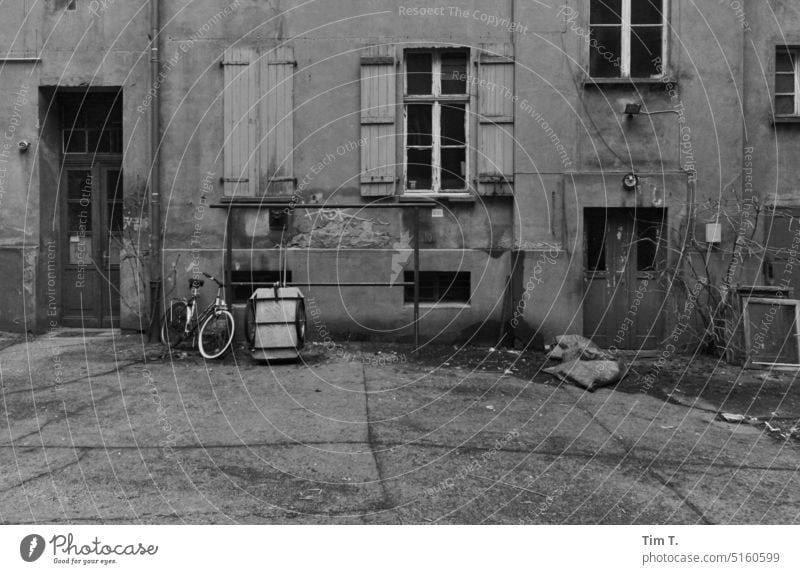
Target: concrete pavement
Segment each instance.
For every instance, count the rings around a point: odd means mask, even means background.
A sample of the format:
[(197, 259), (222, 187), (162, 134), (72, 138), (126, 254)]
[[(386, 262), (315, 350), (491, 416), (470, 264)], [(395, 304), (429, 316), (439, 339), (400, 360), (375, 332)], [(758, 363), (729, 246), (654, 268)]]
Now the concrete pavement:
[(266, 365), (252, 363), (244, 352), (220, 362), (206, 362), (195, 353), (170, 357), (135, 334), (99, 333), (79, 337), (66, 333), (9, 343), (0, 353), (3, 411), (0, 432), (0, 518), (3, 523), (557, 523), (797, 523), (800, 519), (800, 459), (797, 443), (777, 441), (756, 427), (718, 422), (712, 412), (669, 403), (649, 395), (605, 389), (591, 395), (538, 374), (529, 381), (504, 373), (426, 364), (394, 355), (328, 353), (320, 346), (310, 346), (301, 363)]

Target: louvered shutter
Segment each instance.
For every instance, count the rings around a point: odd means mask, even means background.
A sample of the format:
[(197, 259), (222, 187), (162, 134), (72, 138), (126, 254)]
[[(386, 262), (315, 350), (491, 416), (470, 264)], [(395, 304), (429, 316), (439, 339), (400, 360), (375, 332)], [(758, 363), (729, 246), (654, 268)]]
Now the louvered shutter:
[(376, 46), (368, 49), (361, 59), (361, 190), (362, 196), (382, 196), (395, 194), (396, 180), (396, 66), (393, 46)]
[(294, 108), (293, 87), (296, 64), (292, 47), (279, 47), (263, 54), (260, 60), (262, 96), (260, 106), (260, 119), (261, 129), (260, 152), (261, 179), (259, 188), (265, 196), (291, 196), (294, 192), (293, 152), (294, 148), (293, 115)]
[(478, 193), (484, 195), (493, 195), (508, 194), (512, 192), (514, 168), (513, 164), (514, 152), (514, 69), (513, 50), (510, 44), (486, 46), (478, 58), (478, 154)]
[(245, 47), (233, 47), (225, 50), (222, 61), (224, 82), (223, 97), (224, 148), (223, 153), (223, 180), (224, 196), (255, 196), (258, 183), (258, 160), (256, 155), (257, 129), (257, 104), (259, 93), (258, 69), (255, 63), (255, 50)]

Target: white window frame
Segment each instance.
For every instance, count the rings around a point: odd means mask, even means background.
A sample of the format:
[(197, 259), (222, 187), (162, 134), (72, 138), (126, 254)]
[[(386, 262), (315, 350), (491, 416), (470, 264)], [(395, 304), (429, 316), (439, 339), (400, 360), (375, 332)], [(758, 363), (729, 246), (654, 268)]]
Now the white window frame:
[[(775, 47), (774, 85), (774, 95), (773, 104), (777, 110), (777, 98), (781, 96), (792, 96), (794, 99), (794, 111), (790, 114), (779, 114), (775, 112), (776, 117), (800, 117), (800, 47), (793, 45), (779, 45)], [(786, 50), (790, 53), (793, 60), (793, 72), (780, 72), (777, 68), (778, 51)], [(779, 75), (788, 75), (793, 74), (794, 93), (777, 92), (777, 79)]]
[[(621, 27), (619, 76), (597, 76), (601, 79), (649, 79), (649, 77), (639, 78), (631, 76), (631, 38), (633, 26), (631, 20), (631, 3), (637, 0), (622, 0), (621, 15)], [(670, 5), (670, 0), (662, 0), (662, 36), (661, 41), (662, 45), (661, 52), (661, 73), (658, 77), (664, 77), (666, 73), (668, 48), (668, 28)], [(591, 3), (603, 0), (589, 0), (588, 7), (589, 30), (595, 27), (619, 27), (615, 24), (592, 24), (591, 19)], [(591, 54), (592, 48), (587, 35), (587, 45), (589, 52), (587, 68), (591, 77)]]
[[(433, 47), (429, 48), (411, 48), (404, 50), (402, 71), (403, 83), (403, 137), (402, 141), (403, 157), (403, 189), (405, 194), (442, 195), (461, 195), (468, 194), (470, 190), (470, 123), (470, 74), (471, 54), (469, 48), (454, 47), (450, 48)], [(432, 185), (430, 189), (408, 189), (408, 116), (407, 105), (432, 103), (432, 146), (431, 161), (432, 175), (431, 179)], [(441, 168), (441, 104), (448, 103), (464, 103), (465, 141), (464, 146), (444, 146), (455, 148), (465, 147), (464, 188), (441, 190), (440, 172)], [(466, 92), (462, 94), (441, 94), (441, 53), (454, 51), (466, 53)], [(408, 95), (407, 56), (414, 53), (432, 53), (432, 94)]]

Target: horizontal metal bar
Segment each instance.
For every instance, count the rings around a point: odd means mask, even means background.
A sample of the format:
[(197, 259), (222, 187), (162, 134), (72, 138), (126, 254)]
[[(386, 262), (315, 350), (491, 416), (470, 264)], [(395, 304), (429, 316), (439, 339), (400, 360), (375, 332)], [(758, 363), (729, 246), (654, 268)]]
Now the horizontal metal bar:
[(439, 204), (438, 200), (433, 199), (426, 201), (405, 202), (391, 203), (379, 203), (375, 201), (368, 203), (336, 203), (318, 204), (290, 202), (275, 202), (261, 198), (240, 198), (235, 201), (223, 201), (223, 203), (212, 204), (208, 207), (215, 208), (250, 208), (259, 207), (267, 209), (284, 207), (298, 209), (357, 209), (380, 208), (408, 208), (419, 207), (434, 208)]
[(401, 282), (399, 281), (394, 283), (386, 282), (289, 282), (284, 285), (298, 287), (302, 286), (309, 287), (398, 287), (413, 286), (414, 282)]

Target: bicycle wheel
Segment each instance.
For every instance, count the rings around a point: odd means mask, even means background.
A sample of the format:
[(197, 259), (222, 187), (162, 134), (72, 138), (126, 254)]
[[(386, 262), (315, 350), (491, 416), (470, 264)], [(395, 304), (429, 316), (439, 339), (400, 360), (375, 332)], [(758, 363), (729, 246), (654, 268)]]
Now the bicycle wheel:
[(222, 357), (231, 345), (234, 334), (234, 320), (231, 313), (223, 309), (219, 309), (206, 319), (200, 327), (198, 339), (198, 345), (201, 355), (207, 359), (214, 359)]
[(162, 344), (168, 348), (172, 348), (179, 344), (183, 339), (185, 335), (185, 330), (188, 307), (186, 301), (172, 301), (163, 318), (162, 323), (160, 336)]
[(296, 307), (296, 312), (295, 323), (297, 339), (296, 346), (298, 350), (304, 347), (306, 332), (306, 319), (305, 304), (303, 299), (298, 299)]
[(256, 319), (255, 300), (251, 299), (247, 303), (246, 312), (245, 331), (246, 339), (251, 345), (255, 342), (256, 330)]

